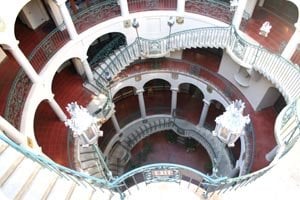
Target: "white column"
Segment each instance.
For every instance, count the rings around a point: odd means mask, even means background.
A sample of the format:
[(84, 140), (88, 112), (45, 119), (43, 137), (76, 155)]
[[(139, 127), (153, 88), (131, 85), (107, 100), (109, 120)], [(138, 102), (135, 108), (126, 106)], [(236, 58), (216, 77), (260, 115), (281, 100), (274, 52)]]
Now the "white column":
[(121, 16), (124, 17), (130, 16), (129, 15), (128, 3), (127, 0), (119, 0), (120, 8), (121, 12)]
[(179, 16), (182, 16), (184, 14), (185, 8), (185, 0), (177, 0), (177, 11)]
[(58, 118), (62, 121), (64, 121), (68, 118), (67, 117), (64, 112), (58, 104), (54, 98), (54, 96), (51, 97), (53, 98), (48, 99), (49, 104), (53, 110), (56, 114)]
[(171, 106), (171, 116), (176, 109), (177, 105), (177, 98), (178, 88), (171, 88), (172, 93)]
[(256, 6), (256, 4), (258, 0), (252, 0), (250, 1), (251, 0), (247, 1), (247, 6), (246, 4), (245, 10), (249, 15), (250, 19), (251, 18)]
[(64, 20), (64, 24), (66, 25), (69, 35), (72, 40), (77, 38), (78, 36), (78, 35), (73, 22), (70, 14), (68, 8), (67, 10), (66, 3), (65, 5), (66, 0), (56, 0), (57, 5), (58, 5), (62, 16)]
[(120, 128), (119, 124), (115, 115), (115, 113), (113, 113), (111, 117), (114, 127), (117, 133), (120, 133)]
[(92, 83), (94, 82), (94, 79), (92, 71), (90, 66), (87, 60), (87, 57), (81, 60), (81, 61), (86, 75), (89, 82)]
[(81, 61), (79, 58), (72, 58), (72, 62), (78, 74), (82, 76), (82, 75), (86, 74), (85, 73), (82, 62)]
[(203, 106), (202, 111), (201, 113), (199, 122), (197, 126), (199, 127), (203, 127), (206, 120), (207, 115), (209, 107), (211, 102), (205, 99), (203, 99), (203, 104), (204, 102)]
[(265, 0), (259, 0), (258, 6), (261, 7), (263, 7)]
[(22, 67), (26, 74), (30, 79), (33, 83), (37, 83), (41, 81), (40, 77), (39, 76), (29, 61), (23, 53), (18, 46), (18, 41), (15, 41), (17, 42), (13, 45), (5, 48), (9, 50), (21, 67)]
[(244, 11), (247, 3), (247, 0), (239, 0), (239, 2), (238, 7), (237, 7), (233, 17), (232, 23), (233, 27), (234, 25), (236, 29), (239, 29), (239, 27), (241, 23), (243, 16)]
[(46, 3), (48, 8), (49, 8), (49, 12), (56, 26), (57, 27), (62, 31), (65, 27), (60, 26), (62, 23), (63, 25), (63, 18), (60, 12), (58, 5), (52, 0), (46, 0), (45, 3)]
[(137, 90), (136, 92), (138, 96), (138, 100), (141, 114), (141, 117), (144, 118), (146, 117), (146, 113), (145, 106), (144, 98), (143, 94), (144, 90)]
[(21, 133), (6, 120), (1, 116), (0, 117), (0, 128), (5, 134), (5, 135), (16, 143), (19, 144), (26, 146), (27, 146), (27, 137), (23, 134)]
[(300, 42), (300, 23), (296, 23), (295, 26), (296, 27), (295, 31), (289, 41), (282, 53), (281, 56), (289, 60), (293, 55), (296, 50), (298, 45)]

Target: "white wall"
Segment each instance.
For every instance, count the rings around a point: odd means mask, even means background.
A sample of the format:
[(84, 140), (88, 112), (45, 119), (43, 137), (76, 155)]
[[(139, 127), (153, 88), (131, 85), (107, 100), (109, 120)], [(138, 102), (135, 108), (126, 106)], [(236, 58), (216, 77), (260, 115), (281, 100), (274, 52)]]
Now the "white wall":
[[(274, 101), (270, 101), (275, 97), (274, 93), (270, 93), (270, 97), (267, 97), (266, 94), (269, 88), (274, 86), (271, 82), (267, 80), (267, 79), (256, 72), (254, 72), (254, 76), (250, 79), (249, 85), (251, 86), (247, 87), (243, 87), (238, 84), (235, 80), (234, 75), (239, 72), (240, 65), (239, 65), (233, 61), (229, 55), (224, 51), (220, 66), (218, 73), (225, 77), (227, 79), (238, 88), (249, 101), (255, 111), (256, 110), (261, 109), (267, 106), (273, 105)], [(262, 104), (262, 102), (263, 98), (264, 100)]]
[(45, 22), (49, 20), (49, 17), (41, 1), (42, 0), (32, 0), (27, 4), (26, 4), (20, 13), (20, 18), (24, 24), (25, 23), (29, 28), (33, 29), (35, 29), (39, 26)]

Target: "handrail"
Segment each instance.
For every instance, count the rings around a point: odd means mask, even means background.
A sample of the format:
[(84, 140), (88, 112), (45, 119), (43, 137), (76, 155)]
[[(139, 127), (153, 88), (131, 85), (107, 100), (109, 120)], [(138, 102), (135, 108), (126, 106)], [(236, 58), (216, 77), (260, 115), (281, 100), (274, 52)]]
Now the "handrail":
[[(178, 122), (185, 121), (175, 117), (168, 115), (154, 114), (142, 119), (135, 120), (133, 123), (139, 123), (143, 120), (147, 120), (139, 125), (135, 125), (135, 128), (130, 127), (133, 131), (128, 134), (122, 136), (123, 139), (119, 138), (122, 142), (129, 150), (135, 146), (139, 142), (144, 138), (152, 134), (162, 130), (172, 130), (180, 136), (185, 137), (190, 137), (194, 139), (203, 146), (206, 150), (213, 164), (213, 167), (218, 169), (219, 173), (223, 175), (225, 174), (229, 174), (232, 169), (229, 153), (225, 147), (219, 147), (217, 141), (211, 136), (210, 136), (209, 132), (204, 129), (199, 130), (195, 129), (189, 129), (178, 124)], [(111, 143), (110, 146), (114, 146), (117, 141), (114, 141), (114, 143)], [(224, 167), (220, 167), (221, 163), (229, 168)], [(227, 152), (219, 153), (224, 150)], [(114, 156), (106, 152), (112, 157)], [(106, 151), (110, 151), (108, 148)], [(123, 129), (124, 133), (126, 131)], [(225, 165), (226, 161), (228, 163)]]
[(73, 170), (58, 164), (44, 156), (43, 155), (26, 148), (21, 146), (17, 144), (11, 140), (9, 138), (5, 137), (3, 133), (0, 133), (0, 139), (19, 152), (24, 155), (28, 158), (38, 163), (42, 166), (54, 172), (60, 176), (60, 177), (64, 177), (67, 179), (72, 179), (76, 178), (76, 181), (79, 182), (82, 180), (86, 183), (92, 187), (96, 186), (100, 186), (106, 189), (109, 185), (108, 181), (104, 179), (95, 178), (95, 177)]
[(292, 63), (283, 58), (249, 42), (240, 37), (234, 27), (206, 27), (178, 32), (174, 33), (169, 36), (155, 40), (150, 40), (142, 38), (138, 38), (132, 44), (117, 51), (113, 56), (106, 59), (102, 66), (95, 70), (97, 75), (96, 78), (102, 79), (105, 85), (109, 84), (105, 78), (105, 73), (109, 72), (112, 77), (125, 68), (131, 62), (140, 57), (162, 57), (172, 50), (194, 47), (206, 47), (225, 48), (230, 55), (238, 62), (247, 68), (252, 69), (252, 68), (261, 73), (276, 86), (285, 98), (287, 102), (291, 102), (300, 95), (300, 69)]
[[(177, 164), (165, 163), (157, 163), (153, 164), (150, 164), (136, 168), (124, 174), (112, 181), (112, 185), (117, 186), (122, 186), (128, 189), (128, 183), (125, 182), (130, 178), (132, 178), (135, 185), (139, 184), (135, 178), (136, 175), (141, 174), (152, 172), (158, 170), (156, 171), (162, 170), (160, 171), (167, 170), (171, 170), (171, 171), (175, 170), (175, 173), (170, 172), (167, 177), (163, 181), (175, 182), (183, 180), (183, 175), (189, 177), (191, 183), (191, 179), (198, 181), (198, 187), (205, 185), (217, 186), (222, 181), (226, 180), (226, 177), (214, 178), (196, 170), (192, 168), (185, 166)], [(154, 173), (153, 177), (145, 176), (140, 177), (145, 179), (139, 182), (147, 182), (145, 183), (154, 182), (159, 182), (161, 181), (159, 175), (155, 176), (155, 174)], [(184, 173), (184, 171), (190, 172), (188, 173)], [(163, 176), (163, 172), (161, 175)], [(193, 175), (189, 174), (192, 173)]]

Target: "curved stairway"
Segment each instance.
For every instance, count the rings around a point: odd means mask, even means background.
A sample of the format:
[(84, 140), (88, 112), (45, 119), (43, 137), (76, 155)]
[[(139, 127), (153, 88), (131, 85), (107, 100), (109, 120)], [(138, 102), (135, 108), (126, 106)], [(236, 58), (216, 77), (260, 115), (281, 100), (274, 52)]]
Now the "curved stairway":
[[(0, 170), (0, 199), (6, 200), (17, 199), (26, 199), (30, 200), (35, 199), (51, 199), (55, 200), (60, 199), (79, 199), (77, 200), (86, 199), (111, 199), (115, 194), (106, 189), (100, 188), (75, 176), (58, 169), (54, 162), (43, 156), (33, 152), (31, 153), (36, 154), (36, 161), (34, 161), (22, 153), (19, 152), (9, 144), (2, 140), (10, 141), (4, 135), (1, 131), (0, 134), (0, 163), (1, 161)], [(47, 165), (43, 164), (43, 160), (48, 160)], [(54, 163), (51, 167), (50, 163)], [(19, 147), (20, 149), (24, 147)]]

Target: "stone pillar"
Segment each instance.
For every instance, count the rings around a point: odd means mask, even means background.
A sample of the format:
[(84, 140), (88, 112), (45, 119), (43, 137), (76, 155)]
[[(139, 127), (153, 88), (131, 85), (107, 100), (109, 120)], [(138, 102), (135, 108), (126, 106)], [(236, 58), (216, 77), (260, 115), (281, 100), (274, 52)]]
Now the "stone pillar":
[(182, 16), (184, 14), (185, 10), (185, 0), (177, 0), (177, 11), (179, 16)]
[(67, 118), (67, 117), (64, 112), (58, 104), (54, 98), (54, 96), (53, 96), (49, 99), (48, 100), (49, 104), (57, 116), (61, 121), (65, 121)]
[(171, 115), (173, 115), (173, 112), (176, 111), (177, 103), (177, 98), (178, 88), (171, 88), (172, 93), (171, 106)]
[(78, 36), (78, 35), (73, 22), (70, 14), (68, 9), (65, 4), (66, 0), (56, 0), (57, 5), (58, 5), (66, 27), (70, 37), (72, 40), (77, 38)]
[(92, 71), (90, 66), (87, 60), (87, 58), (85, 58), (81, 60), (84, 70), (88, 80), (88, 82), (93, 83), (94, 83), (94, 79)]
[(245, 10), (249, 15), (250, 19), (252, 16), (254, 11), (258, 0), (252, 0), (250, 1), (251, 0), (247, 1), (247, 4)]
[(242, 20), (244, 11), (247, 3), (247, 0), (240, 0), (233, 17), (232, 24), (232, 25), (238, 30)]
[(71, 60), (77, 72), (80, 76), (83, 76), (85, 73), (82, 62), (81, 61), (79, 58), (72, 58), (72, 60)]
[(290, 39), (288, 43), (284, 49), (281, 55), (283, 57), (289, 60), (293, 55), (296, 50), (298, 45), (300, 42), (300, 23), (297, 22), (295, 25), (296, 28), (295, 31)]
[(119, 0), (120, 9), (121, 11), (121, 15), (122, 17), (126, 17), (130, 15), (129, 14), (128, 4), (127, 0)]
[(46, 3), (48, 8), (49, 8), (48, 11), (50, 13), (51, 17), (53, 20), (56, 26), (57, 27), (58, 27), (60, 31), (64, 30), (64, 27), (59, 25), (63, 24), (63, 18), (60, 12), (58, 5), (52, 0), (46, 0), (45, 3)]
[(27, 137), (23, 134), (21, 133), (13, 126), (6, 120), (1, 116), (0, 117), (0, 128), (5, 134), (5, 135), (16, 143), (24, 146), (28, 146), (27, 143)]
[(39, 76), (29, 61), (23, 53), (18, 46), (18, 41), (16, 41), (16, 43), (11, 46), (6, 46), (5, 48), (11, 52), (11, 53), (14, 57), (20, 66), (22, 67), (26, 74), (30, 79), (33, 83), (37, 83), (41, 81), (40, 77)]
[(120, 133), (120, 128), (119, 124), (115, 115), (115, 113), (113, 113), (111, 117), (114, 127), (117, 133)]
[(196, 126), (200, 127), (203, 127), (206, 120), (206, 119), (208, 112), (209, 107), (211, 102), (205, 99), (203, 99), (203, 104), (204, 102), (203, 106), (199, 121), (198, 125)]
[(261, 7), (263, 7), (265, 0), (259, 0), (258, 6)]
[(143, 94), (144, 90), (137, 90), (136, 92), (138, 96), (139, 105), (141, 114), (141, 117), (144, 118), (146, 117), (146, 112), (144, 98)]

